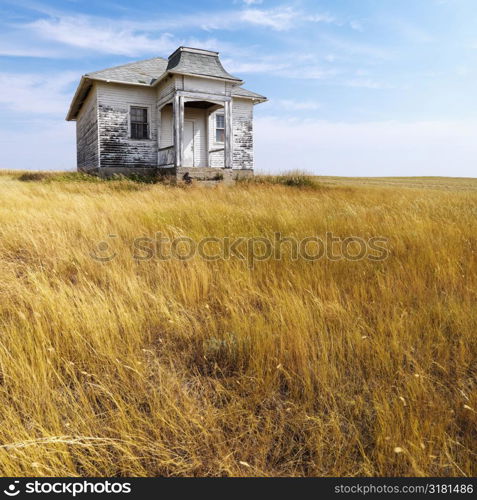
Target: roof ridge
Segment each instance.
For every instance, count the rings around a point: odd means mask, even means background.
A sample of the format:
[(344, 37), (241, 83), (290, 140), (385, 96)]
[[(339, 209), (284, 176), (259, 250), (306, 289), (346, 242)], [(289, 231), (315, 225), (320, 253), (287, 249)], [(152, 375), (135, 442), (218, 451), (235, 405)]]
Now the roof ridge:
[(124, 64), (106, 68), (92, 72), (86, 73), (85, 76), (91, 75), (103, 72), (104, 71), (116, 69), (134, 65), (140, 63), (142, 63), (155, 60), (161, 60), (165, 62), (169, 61), (168, 60), (162, 57), (152, 57), (154, 58), (143, 59), (138, 61), (134, 61), (129, 63)]

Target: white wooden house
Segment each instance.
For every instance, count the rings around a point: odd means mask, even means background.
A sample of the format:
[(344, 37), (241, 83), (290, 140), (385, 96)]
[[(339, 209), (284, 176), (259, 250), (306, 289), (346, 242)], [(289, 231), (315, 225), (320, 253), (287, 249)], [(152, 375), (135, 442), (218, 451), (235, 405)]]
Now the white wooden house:
[(87, 74), (83, 76), (74, 96), (66, 120), (76, 121), (77, 139), (77, 170), (105, 176), (120, 173), (124, 175), (158, 173), (180, 178), (205, 179), (230, 179), (253, 175), (253, 105), (266, 101), (265, 97), (243, 88), (241, 79), (231, 75), (223, 68), (217, 52), (180, 46), (168, 59), (156, 58), (136, 62)]

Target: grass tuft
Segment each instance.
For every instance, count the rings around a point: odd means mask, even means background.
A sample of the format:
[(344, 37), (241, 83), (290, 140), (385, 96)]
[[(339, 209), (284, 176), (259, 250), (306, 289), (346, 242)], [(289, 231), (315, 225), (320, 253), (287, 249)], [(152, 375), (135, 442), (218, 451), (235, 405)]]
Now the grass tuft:
[(316, 176), (298, 170), (296, 171), (292, 171), (279, 175), (257, 175), (253, 177), (240, 179), (239, 182), (245, 185), (280, 185), (302, 189), (321, 190), (327, 188), (317, 180)]

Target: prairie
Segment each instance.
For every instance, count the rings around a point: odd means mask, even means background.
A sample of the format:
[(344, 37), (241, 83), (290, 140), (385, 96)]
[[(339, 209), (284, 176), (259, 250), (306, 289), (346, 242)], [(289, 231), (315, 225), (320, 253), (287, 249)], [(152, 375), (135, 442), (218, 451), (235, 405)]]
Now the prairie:
[[(477, 468), (477, 179), (362, 179), (314, 178), (305, 184), (283, 183), (264, 177), (252, 182), (211, 188), (166, 186), (121, 180), (96, 181), (72, 174), (39, 176), (7, 171), (0, 176), (0, 476), (476, 476)], [(337, 237), (386, 238), (386, 259), (293, 259), (291, 253), (250, 263), (237, 258), (205, 259), (198, 256), (188, 259), (135, 258), (131, 249), (136, 238), (151, 238), (159, 232), (169, 237), (218, 238), (256, 237), (273, 239), (275, 233), (299, 239), (331, 233)], [(97, 259), (99, 251), (114, 256), (105, 260)]]

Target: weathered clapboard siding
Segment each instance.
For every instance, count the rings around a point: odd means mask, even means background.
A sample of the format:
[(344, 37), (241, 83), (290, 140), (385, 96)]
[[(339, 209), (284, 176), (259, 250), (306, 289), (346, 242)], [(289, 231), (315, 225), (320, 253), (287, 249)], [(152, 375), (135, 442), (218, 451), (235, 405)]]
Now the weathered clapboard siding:
[(173, 167), (175, 164), (176, 155), (175, 154), (175, 150), (174, 146), (170, 146), (165, 148), (161, 148), (158, 152), (158, 166), (161, 167)]
[[(137, 86), (127, 86), (109, 83), (97, 83), (98, 121), (100, 141), (100, 167), (107, 167), (121, 166), (126, 167), (157, 167), (157, 136), (156, 103), (156, 91), (150, 88)], [(129, 113), (131, 106), (142, 106), (148, 108), (150, 134), (148, 139), (140, 140), (130, 139)]]
[[(173, 157), (170, 151), (162, 154), (159, 150), (173, 146), (173, 119), (172, 104), (165, 105), (158, 114), (156, 109), (157, 93), (147, 88), (99, 83), (92, 89), (78, 117), (77, 131), (78, 149), (78, 168), (83, 170), (100, 167), (152, 167), (164, 165), (164, 161), (170, 162)], [(185, 107), (184, 120), (194, 120), (196, 135), (194, 144), (196, 159), (194, 166), (224, 168), (224, 144), (215, 142), (215, 134), (216, 112), (223, 113), (223, 107), (210, 114), (205, 110)], [(232, 101), (232, 129), (233, 135), (232, 148), (233, 168), (253, 169), (253, 103), (249, 100), (235, 97)], [(150, 140), (134, 140), (130, 138), (129, 109), (134, 105), (147, 107), (149, 112), (150, 130)], [(172, 95), (176, 86), (172, 77), (167, 85)], [(98, 149), (101, 154), (98, 162)], [(160, 130), (159, 142), (157, 135)]]
[(253, 105), (251, 101), (246, 99), (234, 98), (232, 102), (232, 122), (233, 144), (233, 151), (232, 155), (233, 161), (233, 168), (253, 169)]
[(208, 142), (209, 150), (209, 161), (211, 167), (224, 168), (224, 143), (216, 143), (216, 113), (224, 114), (224, 110), (222, 106), (221, 108), (220, 108), (209, 115), (209, 138)]
[(164, 148), (173, 145), (173, 115), (172, 104), (167, 104), (169, 105), (164, 106), (160, 112), (160, 124), (159, 128), (160, 132), (159, 144), (159, 148)]
[(157, 101), (159, 104), (163, 100), (168, 98), (172, 98), (177, 86), (177, 79), (179, 78), (173, 75), (169, 75), (160, 82), (157, 87)]
[(196, 92), (200, 92), (212, 94), (225, 95), (228, 88), (229, 84), (223, 81), (213, 80), (204, 78), (188, 76), (182, 76), (179, 80), (179, 88), (182, 90)]
[(98, 132), (97, 109), (97, 102), (96, 89), (93, 87), (90, 91), (78, 115), (76, 125), (77, 147), (77, 169), (83, 171), (95, 170), (98, 166), (99, 155), (98, 154)]
[(218, 147), (210, 151), (209, 156), (210, 167), (219, 168), (224, 168), (224, 147), (222, 146), (223, 147)]

